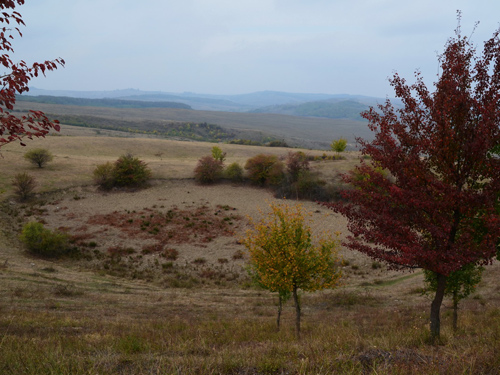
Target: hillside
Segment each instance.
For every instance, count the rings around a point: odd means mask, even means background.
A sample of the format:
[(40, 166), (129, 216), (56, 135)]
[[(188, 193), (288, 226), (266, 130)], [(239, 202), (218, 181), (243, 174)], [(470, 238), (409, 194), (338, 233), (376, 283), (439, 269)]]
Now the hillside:
[(368, 105), (352, 100), (332, 101), (321, 101), (309, 102), (293, 105), (278, 105), (256, 109), (251, 111), (253, 113), (268, 113), (283, 114), (295, 116), (316, 117), (320, 117), (336, 119), (348, 119), (358, 121), (364, 121), (360, 114), (361, 112), (366, 111), (369, 107)]
[(111, 108), (62, 105), (42, 103), (20, 102), (16, 104), (16, 110), (23, 112), (29, 109), (40, 109), (54, 118), (61, 118), (63, 123), (93, 127), (114, 126), (116, 130), (125, 130), (130, 129), (134, 132), (148, 132), (152, 134), (156, 132), (168, 137), (173, 136), (167, 130), (178, 123), (189, 124), (208, 124), (222, 128), (221, 132), (229, 134), (228, 138), (222, 138), (219, 140), (238, 139), (247, 139), (261, 141), (276, 139), (283, 140), (291, 146), (298, 147), (322, 149), (329, 149), (332, 140), (342, 137), (348, 139), (351, 150), (355, 145), (355, 137), (371, 139), (372, 134), (368, 127), (366, 122), (347, 119), (333, 119), (295, 116), (276, 114), (224, 112), (216, 111), (200, 111), (170, 108)]

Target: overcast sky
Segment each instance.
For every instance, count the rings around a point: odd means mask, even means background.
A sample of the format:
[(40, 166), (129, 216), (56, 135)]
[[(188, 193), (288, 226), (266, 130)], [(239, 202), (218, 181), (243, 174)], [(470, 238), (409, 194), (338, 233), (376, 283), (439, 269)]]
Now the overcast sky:
[(471, 35), (476, 21), (481, 21), (471, 39), (480, 47), (500, 25), (500, 1), (482, 0), (226, 0), (26, 0), (26, 4), (18, 8), (27, 25), (22, 28), (23, 37), (14, 41), (15, 59), (32, 62), (61, 57), (66, 60), (66, 67), (47, 74), (46, 78), (33, 80), (31, 86), (44, 89), (79, 90), (91, 91), (133, 88), (143, 90), (224, 94), (236, 94), (267, 90), (308, 93), (357, 94), (380, 97), (393, 96), (393, 91), (386, 79), (396, 71), (413, 83), (414, 71), (419, 68), (430, 86), (435, 80), (438, 70), (437, 55), (457, 27), (456, 10), (462, 10), (462, 34)]

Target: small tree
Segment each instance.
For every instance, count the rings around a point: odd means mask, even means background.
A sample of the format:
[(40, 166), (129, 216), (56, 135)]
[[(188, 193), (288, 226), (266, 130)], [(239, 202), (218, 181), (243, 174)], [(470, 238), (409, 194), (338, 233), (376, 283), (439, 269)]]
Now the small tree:
[(223, 152), (222, 149), (217, 146), (214, 146), (212, 149), (212, 157), (216, 160), (222, 162), (220, 163), (224, 163), (226, 156), (226, 152)]
[[(453, 329), (456, 331), (458, 327), (458, 306), (460, 301), (468, 297), (475, 289), (481, 280), (482, 273), (484, 269), (483, 267), (472, 264), (468, 264), (460, 269), (451, 273), (448, 277), (445, 291), (445, 295), (451, 296), (453, 305)], [(428, 270), (424, 270), (424, 281), (428, 286), (428, 290), (435, 293), (437, 289), (437, 273)]]
[(41, 148), (37, 148), (29, 151), (24, 154), (24, 158), (28, 161), (37, 166), (41, 169), (44, 165), (53, 160), (53, 155), (46, 149)]
[(278, 323), (278, 329), (282, 302), (292, 296), (294, 300), (296, 313), (296, 336), (300, 338), (300, 326), (301, 308), (298, 293), (299, 289), (312, 292), (338, 286), (341, 274), (338, 266), (338, 259), (337, 255), (338, 241), (330, 237), (320, 238), (318, 244), (313, 244), (311, 228), (304, 222), (306, 214), (301, 205), (290, 206), (286, 203), (282, 204), (270, 203), (271, 212), (257, 223), (253, 223), (254, 228), (248, 231), (243, 242), (250, 254), (249, 271), (254, 281), (260, 286), (272, 292), (277, 292), (279, 296)]
[(33, 194), (33, 192), (36, 186), (36, 182), (34, 177), (26, 173), (20, 173), (15, 175), (12, 181), (12, 184), (14, 188), (14, 192), (20, 201), (25, 201), (29, 199)]
[(224, 169), (222, 161), (216, 159), (212, 156), (208, 155), (199, 159), (198, 163), (194, 171), (195, 179), (199, 182), (203, 184), (210, 184), (215, 182), (221, 178)]
[(347, 139), (343, 138), (339, 138), (339, 139), (332, 141), (331, 146), (332, 151), (336, 152), (338, 154), (345, 151), (345, 150), (347, 146)]

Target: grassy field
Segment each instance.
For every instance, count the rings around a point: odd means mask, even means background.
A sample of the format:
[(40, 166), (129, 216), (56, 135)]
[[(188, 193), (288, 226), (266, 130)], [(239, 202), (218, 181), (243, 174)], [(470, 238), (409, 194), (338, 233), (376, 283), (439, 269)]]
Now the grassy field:
[[(225, 263), (224, 274), (215, 280), (200, 274), (205, 268), (188, 263), (194, 279), (176, 286), (162, 284), (161, 279), (118, 274), (98, 265), (111, 258), (45, 260), (28, 254), (17, 238), (19, 225), (40, 215), (49, 223), (63, 204), (67, 205), (68, 222), (73, 209), (119, 197), (115, 209), (122, 213), (128, 199), (142, 193), (100, 193), (92, 185), (92, 172), (96, 165), (130, 152), (148, 163), (157, 181), (183, 181), (192, 195), (205, 189), (192, 183), (192, 171), (200, 157), (209, 153), (213, 144), (130, 137), (118, 132), (99, 132), (89, 129), (65, 127), (61, 135), (33, 141), (26, 147), (11, 145), (2, 148), (0, 187), (2, 201), (0, 251), (0, 374), (380, 374), (500, 374), (500, 268), (497, 263), (488, 267), (476, 292), (460, 304), (459, 329), (456, 333), (451, 330), (452, 313), (450, 300), (443, 305), (442, 328), (443, 342), (439, 345), (428, 345), (428, 316), (431, 299), (421, 293), (423, 285), (421, 273), (397, 273), (360, 255), (344, 252), (344, 285), (337, 290), (303, 294), (303, 335), (299, 342), (294, 335), (294, 310), (290, 301), (285, 307), (281, 331), (276, 331), (277, 296), (252, 286), (244, 276), (244, 258)], [(21, 205), (12, 199), (11, 177), (19, 172), (27, 172), (36, 177), (40, 194), (33, 203)], [(264, 189), (226, 185), (206, 188), (207, 194), (214, 194), (221, 203), (230, 201), (231, 196), (268, 197)], [(220, 145), (227, 154), (227, 163), (243, 161), (260, 152), (286, 154), (287, 149)], [(347, 154), (347, 160), (313, 164), (328, 179), (333, 179), (340, 172), (350, 169), (358, 160), (358, 154)], [(48, 148), (55, 156), (54, 161), (41, 169), (30, 166), (22, 157), (27, 150), (36, 147)], [(168, 263), (162, 260), (155, 268), (162, 277), (172, 276)], [(241, 276), (229, 282), (229, 268), (241, 271)], [(156, 187), (152, 187), (143, 194), (154, 194)], [(250, 213), (237, 211), (242, 217)], [(306, 206), (314, 210), (315, 203)]]

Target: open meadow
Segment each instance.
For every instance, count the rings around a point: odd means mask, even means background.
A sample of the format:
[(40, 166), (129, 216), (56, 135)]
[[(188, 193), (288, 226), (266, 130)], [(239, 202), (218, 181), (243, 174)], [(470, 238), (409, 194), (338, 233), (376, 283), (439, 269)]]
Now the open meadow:
[[(338, 289), (302, 294), (303, 318), (302, 339), (296, 339), (294, 332), (294, 308), (291, 300), (285, 305), (280, 332), (276, 329), (277, 295), (253, 286), (245, 268), (248, 255), (240, 240), (249, 226), (249, 219), (268, 211), (270, 202), (277, 200), (269, 190), (250, 185), (225, 182), (205, 186), (195, 183), (193, 172), (199, 158), (210, 153), (214, 143), (177, 141), (145, 137), (131, 137), (128, 133), (64, 126), (61, 133), (27, 142), (27, 147), (11, 144), (2, 148), (0, 186), (1, 213), (0, 268), (0, 374), (341, 374), (500, 374), (500, 268), (498, 263), (488, 266), (476, 291), (460, 303), (458, 331), (453, 332), (451, 301), (445, 300), (442, 317), (442, 344), (428, 345), (430, 296), (423, 294), (423, 277), (421, 271), (401, 272), (387, 270), (386, 266), (363, 255), (342, 249), (342, 284)], [(101, 191), (94, 185), (92, 174), (95, 167), (129, 153), (148, 163), (153, 175), (151, 185), (145, 189)], [(71, 256), (55, 260), (36, 257), (28, 253), (18, 237), (22, 226), (29, 221), (40, 221), (48, 228), (64, 231), (70, 235), (74, 251)], [(311, 214), (309, 221), (314, 233), (338, 232), (343, 239), (348, 233), (345, 219), (315, 202), (301, 202)], [(316, 160), (310, 164), (329, 183), (338, 183), (338, 174), (350, 170), (359, 160), (359, 153), (348, 152), (343, 160)], [(263, 153), (285, 156), (291, 149), (218, 144), (227, 154), (225, 165), (235, 162), (244, 165), (248, 158)], [(18, 203), (13, 196), (12, 178), (23, 171), (37, 180), (36, 196), (28, 202)], [(46, 148), (55, 158), (43, 168), (37, 168), (23, 159), (24, 153), (33, 148)], [(171, 219), (169, 226), (158, 226), (154, 220), (159, 214)], [(305, 154), (321, 156), (325, 151), (304, 150)]]

